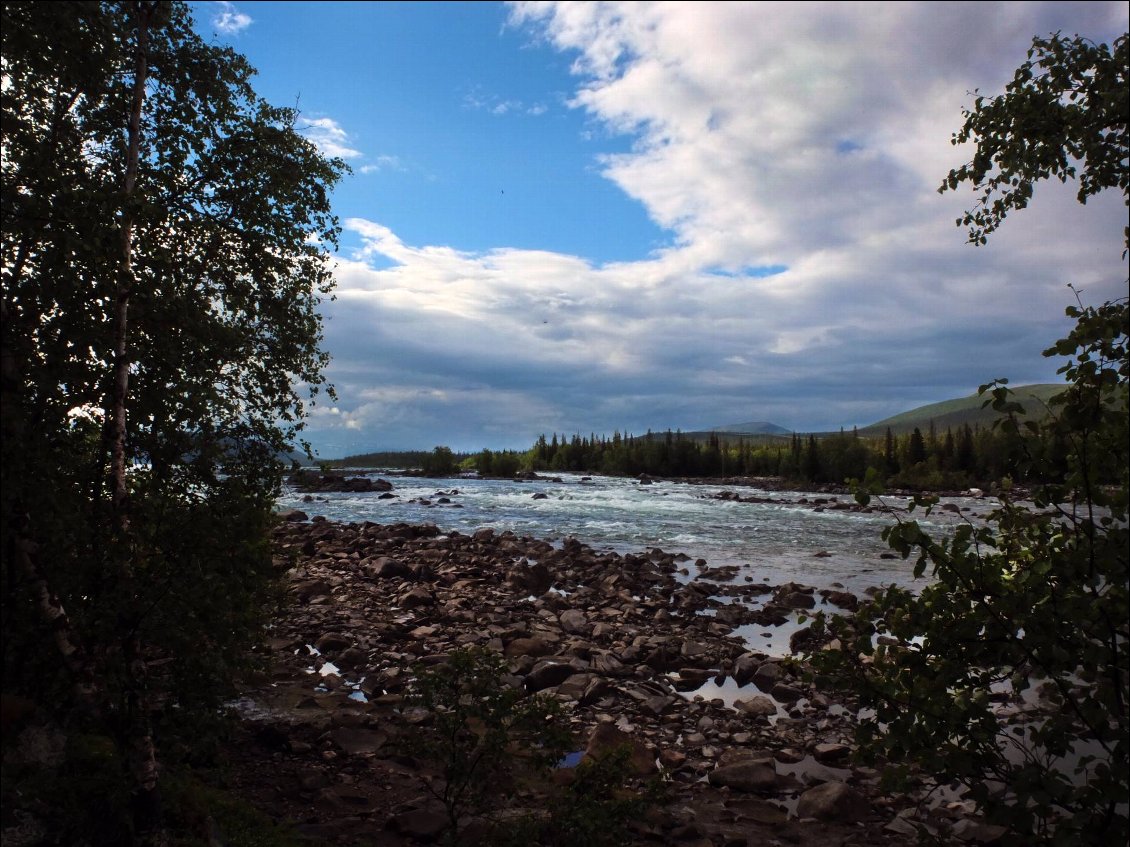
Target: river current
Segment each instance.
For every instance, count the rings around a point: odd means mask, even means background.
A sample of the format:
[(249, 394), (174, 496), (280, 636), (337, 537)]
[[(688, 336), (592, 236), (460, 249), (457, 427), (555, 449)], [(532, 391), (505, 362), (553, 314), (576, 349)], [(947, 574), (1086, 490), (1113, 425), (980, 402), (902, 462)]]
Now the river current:
[[(443, 479), (377, 475), (392, 482), (394, 497), (381, 498), (379, 493), (322, 492), (310, 503), (298, 492), (287, 487), (278, 505), (341, 522), (433, 523), (442, 531), (470, 534), (483, 527), (558, 542), (570, 536), (597, 550), (637, 553), (656, 549), (706, 560), (709, 566), (734, 565), (740, 567), (739, 582), (747, 576), (774, 584), (792, 581), (821, 588), (838, 584), (857, 593), (871, 586), (897, 584), (913, 589), (923, 587), (929, 577), (913, 579), (913, 562), (892, 557), (880, 533), (896, 519), (890, 514), (841, 511), (830, 501), (851, 502), (851, 496), (761, 489), (657, 480), (648, 485), (629, 478), (570, 475), (529, 481), (459, 478)], [(956, 517), (953, 511), (935, 511), (928, 519), (914, 513), (922, 526), (937, 537), (949, 532)], [(971, 518), (990, 509), (989, 501), (970, 498), (943, 498)], [(714, 498), (724, 490), (770, 502), (736, 502)], [(896, 509), (906, 508), (906, 497), (886, 497), (885, 502)], [(831, 502), (813, 506), (818, 498)]]

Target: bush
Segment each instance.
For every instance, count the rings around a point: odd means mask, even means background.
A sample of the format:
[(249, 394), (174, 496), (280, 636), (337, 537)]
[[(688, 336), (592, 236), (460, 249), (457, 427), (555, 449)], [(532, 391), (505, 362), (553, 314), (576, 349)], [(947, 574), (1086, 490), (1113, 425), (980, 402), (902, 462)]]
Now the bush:
[(438, 769), (437, 779), (425, 781), (429, 792), (443, 804), (448, 820), (447, 843), (457, 843), (460, 829), (468, 816), (492, 811), (500, 802), (505, 790), (526, 773), (546, 772), (564, 756), (570, 742), (565, 717), (559, 702), (543, 695), (528, 696), (520, 687), (510, 684), (504, 659), (498, 654), (480, 647), (454, 651), (445, 663), (431, 668), (417, 667), (417, 680), (407, 705), (425, 709), (431, 717), (406, 744), (408, 751)]
[[(1066, 455), (1019, 455), (1020, 467), (1038, 478), (1054, 478), (1048, 463), (1063, 463), (1062, 481), (1035, 487), (1031, 504), (1012, 499), (1007, 483), (983, 526), (966, 521), (946, 540), (932, 539), (915, 520), (901, 520), (883, 535), (904, 558), (915, 554), (915, 575), (930, 569), (935, 581), (917, 595), (896, 587), (886, 588), (849, 620), (832, 620), (831, 629), (843, 647), (816, 655), (813, 663), (829, 682), (851, 690), (875, 714), (859, 723), (858, 738), (866, 757), (894, 762), (887, 773), (898, 782), (918, 767), (941, 782), (959, 782), (991, 822), (1004, 825), (1030, 843), (1125, 843), (1127, 838), (1130, 665), (1127, 493), (1130, 474), (1127, 389), (1130, 374), (1128, 306), (1124, 300), (1093, 308), (1067, 310), (1078, 322), (1073, 332), (1044, 355), (1074, 354), (1064, 369), (1070, 388), (1052, 402), (1052, 416), (1040, 426), (1022, 420), (1023, 410), (999, 381), (984, 387), (1005, 431), (1040, 430), (1066, 445)], [(995, 702), (1011, 695), (1025, 719), (1007, 721)], [(915, 505), (929, 511), (936, 499), (918, 498)]]

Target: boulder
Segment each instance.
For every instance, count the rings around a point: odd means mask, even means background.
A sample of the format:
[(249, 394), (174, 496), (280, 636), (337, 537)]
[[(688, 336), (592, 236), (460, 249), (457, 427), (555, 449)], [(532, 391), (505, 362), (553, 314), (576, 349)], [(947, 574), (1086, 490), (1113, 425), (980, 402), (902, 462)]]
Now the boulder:
[(709, 783), (716, 787), (726, 787), (746, 793), (772, 793), (778, 788), (778, 776), (771, 759), (755, 759), (719, 767), (710, 773), (708, 779)]
[(777, 605), (788, 609), (812, 609), (815, 605), (815, 600), (812, 594), (796, 591), (778, 595), (774, 598)]
[(782, 683), (778, 683), (772, 687), (769, 693), (780, 702), (793, 703), (799, 700), (804, 696), (804, 692), (793, 686)]
[(835, 782), (828, 782), (807, 790), (800, 796), (797, 807), (798, 817), (832, 821), (857, 822), (867, 819), (871, 811), (870, 805), (864, 796), (846, 784)]
[(656, 754), (640, 740), (622, 731), (612, 723), (600, 723), (592, 730), (582, 758), (600, 759), (623, 746), (627, 746), (630, 752), (628, 764), (630, 770), (637, 775), (645, 776), (656, 772)]
[(551, 654), (554, 650), (553, 646), (541, 638), (533, 637), (521, 637), (511, 640), (505, 647), (503, 653), (508, 658), (515, 658), (523, 656), (539, 657)]
[(317, 639), (314, 645), (316, 649), (323, 653), (330, 652), (336, 652), (351, 646), (354, 642), (351, 638), (341, 633), (332, 632), (328, 632)]
[(297, 596), (300, 601), (304, 602), (313, 597), (320, 596), (328, 596), (331, 592), (331, 587), (329, 583), (324, 580), (316, 579), (299, 582), (294, 584), (291, 589)]
[(395, 578), (408, 578), (412, 576), (412, 572), (408, 565), (395, 558), (382, 556), (367, 564), (367, 569), (374, 577), (382, 579)]
[(851, 752), (851, 748), (847, 745), (836, 743), (818, 743), (813, 749), (813, 756), (818, 762), (829, 765), (841, 762), (848, 758)]
[(735, 701), (734, 707), (739, 711), (752, 716), (771, 716), (777, 714), (777, 706), (775, 702), (768, 697), (761, 695), (756, 695), (752, 697)]
[(511, 572), (509, 576), (509, 582), (520, 590), (534, 596), (542, 596), (552, 586), (553, 578), (545, 564), (539, 562), (531, 565), (517, 565)]
[(552, 661), (547, 660), (537, 663), (526, 677), (524, 684), (527, 690), (531, 692), (536, 692), (559, 685), (564, 682), (567, 678), (575, 673), (576, 669), (569, 663)]
[(771, 662), (766, 662), (759, 665), (753, 674), (751, 680), (760, 690), (768, 692), (780, 681), (783, 675), (781, 668), (777, 663)]
[(732, 675), (736, 683), (739, 687), (743, 687), (753, 680), (754, 675), (761, 663), (760, 660), (756, 659), (752, 654), (743, 654), (734, 661), (732, 671)]
[(584, 613), (580, 610), (576, 609), (570, 609), (561, 613), (559, 617), (560, 623), (563, 630), (568, 633), (578, 635), (584, 635), (588, 633), (590, 627)]
[(858, 609), (859, 601), (857, 596), (853, 593), (846, 591), (830, 590), (826, 590), (821, 592), (828, 602), (841, 608), (850, 611), (855, 611)]
[(435, 604), (435, 598), (427, 591), (420, 587), (415, 587), (397, 599), (397, 605), (402, 609), (406, 610)]

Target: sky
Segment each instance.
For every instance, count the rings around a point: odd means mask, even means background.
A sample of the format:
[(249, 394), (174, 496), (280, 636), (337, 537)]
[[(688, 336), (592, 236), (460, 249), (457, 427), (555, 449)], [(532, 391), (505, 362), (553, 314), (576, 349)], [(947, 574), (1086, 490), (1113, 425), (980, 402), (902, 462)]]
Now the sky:
[(325, 459), (374, 450), (528, 448), (539, 435), (707, 429), (744, 421), (768, 421), (801, 433), (862, 426), (920, 405), (972, 394), (980, 384), (1005, 376), (1014, 384), (1058, 381), (1059, 361), (1040, 354), (1067, 331), (1072, 284), (1091, 306), (1127, 294), (1123, 198), (1109, 191), (1080, 206), (1072, 184), (1043, 183), (1028, 209), (1013, 213), (985, 247), (973, 247), (955, 221), (977, 198), (971, 187), (939, 194), (946, 173), (972, 158), (972, 146), (950, 143), (975, 95), (1001, 93), (1036, 36), (1058, 31), (1109, 43), (1129, 26), (1125, 2), (982, 3), (204, 2), (191, 4), (200, 34), (243, 53), (258, 72), (253, 86), (268, 102), (299, 108), (301, 132), (352, 168), (332, 197), (343, 230), (334, 262), (337, 298), (321, 306), (337, 401), (319, 397), (304, 434)]

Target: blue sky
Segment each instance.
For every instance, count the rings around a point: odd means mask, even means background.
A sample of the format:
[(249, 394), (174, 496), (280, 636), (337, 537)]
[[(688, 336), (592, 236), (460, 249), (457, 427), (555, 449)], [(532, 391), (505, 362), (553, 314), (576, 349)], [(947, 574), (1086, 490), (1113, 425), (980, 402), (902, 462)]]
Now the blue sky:
[(1018, 383), (1053, 381), (1058, 364), (1039, 353), (1065, 331), (1070, 281), (1091, 304), (1126, 294), (1127, 264), (1120, 257), (1125, 208), (1119, 195), (1101, 196), (1080, 208), (1070, 186), (1041, 185), (1030, 208), (1012, 217), (986, 248), (969, 247), (953, 220), (974, 201), (972, 191), (936, 193), (944, 175), (971, 155), (949, 143), (975, 90), (1002, 91), (1035, 36), (1059, 30), (1108, 42), (1128, 27), (1125, 3), (425, 3), (193, 3), (199, 32), (244, 54), (257, 69), (256, 90), (273, 104), (298, 106), (307, 137), (354, 168), (333, 196), (344, 230), (336, 259), (337, 299), (322, 306), (337, 402), (318, 402), (306, 433), (323, 457), (376, 449), (528, 447), (540, 433), (697, 429), (746, 420), (767, 420), (802, 432), (864, 425), (917, 405), (972, 393), (979, 384), (1003, 375)]

